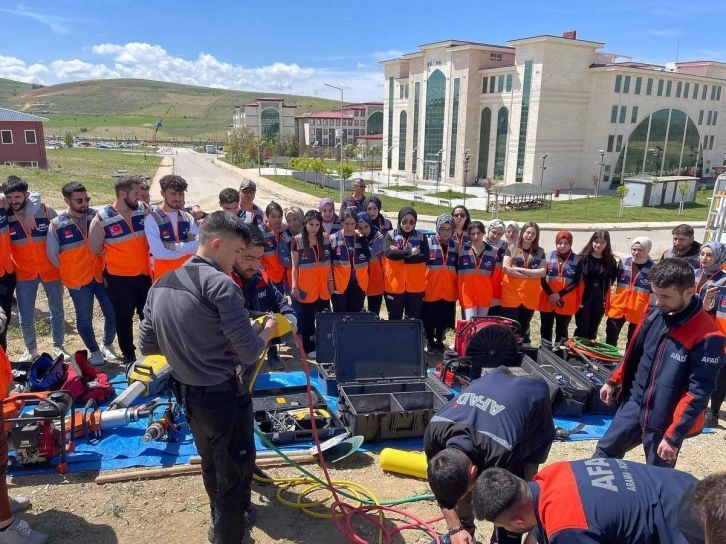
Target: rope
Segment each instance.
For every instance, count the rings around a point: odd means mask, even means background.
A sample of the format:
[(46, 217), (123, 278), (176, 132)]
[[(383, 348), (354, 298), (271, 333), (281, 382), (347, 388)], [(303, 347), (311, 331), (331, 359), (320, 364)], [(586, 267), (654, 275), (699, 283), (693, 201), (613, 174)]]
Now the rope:
[(575, 348), (584, 354), (588, 356), (608, 362), (619, 362), (623, 356), (621, 352), (615, 347), (600, 341), (592, 341), (579, 337), (574, 337), (566, 341), (566, 346)]

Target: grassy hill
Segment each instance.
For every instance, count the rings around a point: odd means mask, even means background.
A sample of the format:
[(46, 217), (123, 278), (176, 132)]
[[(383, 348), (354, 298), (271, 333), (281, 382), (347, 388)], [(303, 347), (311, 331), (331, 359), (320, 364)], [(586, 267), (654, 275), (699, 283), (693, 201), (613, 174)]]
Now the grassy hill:
[[(29, 85), (0, 79), (0, 106), (32, 112), (31, 104), (35, 102), (49, 102), (54, 105), (43, 116), (50, 120), (46, 124), (46, 134), (70, 132), (110, 139), (132, 137), (146, 139), (153, 131), (152, 124), (158, 121), (171, 104), (175, 104), (159, 132), (160, 138), (226, 139), (226, 126), (231, 123), (234, 106), (248, 103), (258, 97), (279, 97), (289, 104), (298, 106), (297, 114), (322, 111), (339, 107), (338, 101), (303, 96), (243, 91), (233, 91), (138, 79), (114, 79), (110, 80), (94, 80), (60, 84), (34, 89)], [(81, 128), (88, 129), (82, 134)]]

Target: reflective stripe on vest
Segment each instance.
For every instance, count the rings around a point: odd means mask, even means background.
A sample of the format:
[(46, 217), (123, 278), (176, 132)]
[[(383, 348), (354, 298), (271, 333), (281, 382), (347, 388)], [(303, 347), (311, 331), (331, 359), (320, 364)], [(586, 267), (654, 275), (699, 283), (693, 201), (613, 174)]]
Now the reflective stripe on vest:
[[(572, 284), (580, 257), (571, 251), (564, 263), (559, 257), (557, 251), (552, 251), (547, 258), (547, 266), (545, 278), (553, 293), (557, 293)], [(545, 312), (554, 312), (560, 315), (567, 315), (571, 316), (575, 314), (579, 308), (581, 299), (579, 289), (573, 289), (560, 299), (563, 305), (557, 306), (550, 303), (549, 296), (546, 291), (542, 290), (540, 297), (540, 305), (539, 310)]]
[(676, 255), (674, 255), (674, 249), (672, 248), (665, 253), (665, 258), (672, 258), (676, 257), (685, 259), (695, 269), (693, 270), (698, 270), (700, 267), (699, 256), (698, 254), (685, 257), (679, 257)]
[[(171, 243), (184, 242), (188, 240), (191, 227), (194, 221), (193, 217), (188, 212), (181, 210), (178, 211), (177, 220), (177, 230), (175, 232), (172, 220), (161, 208), (155, 207), (150, 211), (158, 227), (161, 241), (167, 243)], [(154, 282), (165, 274), (182, 266), (193, 255), (183, 255), (174, 259), (166, 259), (154, 258), (152, 263), (151, 270)]]
[(720, 331), (726, 334), (726, 287), (720, 285), (719, 290), (719, 296), (715, 299), (716, 305), (717, 303), (716, 309), (715, 322), (718, 327)]
[(148, 208), (140, 201), (138, 207), (131, 211), (130, 223), (109, 204), (97, 213), (98, 220), (100, 220), (103, 227), (105, 236), (104, 247), (104, 260), (108, 273), (120, 276), (135, 276), (143, 274), (149, 275), (149, 249), (144, 230), (144, 219)]
[(384, 236), (380, 231), (374, 236), (373, 240), (369, 240), (369, 249), (371, 253), (371, 260), (369, 264), (369, 275), (368, 286), (365, 291), (367, 296), (375, 296), (384, 294), (384, 262), (385, 258), (382, 251)]
[[(541, 278), (521, 279), (505, 274), (503, 278), (502, 297), (502, 307), (517, 307), (522, 304), (528, 309), (533, 310), (537, 310), (540, 302)], [(532, 255), (526, 259), (521, 248), (515, 248), (511, 263), (512, 267), (528, 268), (533, 270), (539, 268), (542, 260), (546, 257), (544, 251), (541, 247)]]
[[(385, 259), (385, 267), (384, 271), (385, 285), (385, 291), (392, 294), (401, 294), (405, 292), (420, 293), (425, 291), (426, 283), (426, 263), (407, 263), (403, 260), (399, 260)], [(420, 247), (423, 241), (423, 234), (418, 231), (411, 235), (405, 240), (397, 228), (387, 234), (391, 238), (392, 242), (391, 247), (395, 249), (404, 250)]]
[(281, 262), (279, 254), (281, 240), (284, 244), (284, 239), (282, 234), (278, 235), (270, 229), (267, 224), (263, 223), (259, 226), (265, 238), (265, 244), (264, 253), (262, 259), (262, 265), (265, 271), (273, 283), (278, 284), (283, 281), (285, 274), (285, 268)]
[(615, 292), (611, 298), (607, 313), (608, 318), (619, 319), (625, 318), (628, 323), (639, 323), (648, 307), (650, 299), (651, 287), (648, 279), (649, 271), (655, 263), (650, 259), (643, 265), (639, 273), (633, 277), (634, 262), (631, 256), (623, 259), (619, 268)]
[(335, 288), (338, 293), (344, 293), (348, 286), (351, 275), (351, 263), (353, 267), (359, 287), (365, 292), (368, 287), (369, 278), (368, 271), (369, 261), (367, 256), (363, 250), (360, 237), (356, 235), (352, 255), (342, 230), (337, 233), (330, 236), (331, 250), (331, 258)]
[(426, 274), (426, 287), (424, 301), (431, 302), (441, 300), (455, 302), (458, 297), (457, 274), (456, 270), (457, 252), (456, 242), (451, 238), (447, 239), (445, 252), (437, 235), (428, 236), (429, 250), (429, 259)]
[[(91, 252), (87, 237), (67, 211), (52, 220), (53, 230), (58, 240), (59, 248), (60, 275), (64, 286), (71, 289), (86, 286), (94, 280), (102, 282), (103, 259)], [(96, 215), (96, 211), (90, 207), (86, 214), (86, 233), (88, 233), (92, 221)]]
[(2, 275), (13, 272), (14, 268), (11, 256), (11, 244), (10, 240), (7, 213), (4, 207), (0, 204), (0, 275)]
[(498, 254), (498, 249), (485, 242), (484, 251), (477, 257), (470, 238), (464, 241), (464, 247), (459, 250), (458, 267), (458, 279), (459, 301), (463, 309), (478, 307), (491, 307), (493, 296), (492, 277), (496, 269)]
[(320, 299), (325, 300), (330, 300), (329, 286), (331, 250), (329, 242), (325, 236), (322, 256), (317, 246), (305, 249), (303, 245), (302, 234), (295, 236), (293, 250), (298, 254), (298, 287), (301, 292), (301, 303), (312, 303)]
[(50, 226), (50, 217), (46, 205), (42, 205), (35, 215), (36, 228), (31, 231), (26, 231), (20, 219), (11, 208), (8, 213), (8, 227), (11, 245), (11, 254), (18, 281), (28, 281), (36, 279), (40, 275), (41, 281), (54, 281), (60, 279), (60, 272), (50, 261), (46, 252), (46, 245), (48, 230)]

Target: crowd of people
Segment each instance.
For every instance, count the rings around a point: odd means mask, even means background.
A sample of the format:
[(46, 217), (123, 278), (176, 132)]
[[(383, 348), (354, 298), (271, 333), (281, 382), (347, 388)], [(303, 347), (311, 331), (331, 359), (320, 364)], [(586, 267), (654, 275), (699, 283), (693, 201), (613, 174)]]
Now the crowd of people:
[[(680, 443), (689, 433), (688, 425), (707, 404), (675, 393), (657, 393), (670, 408), (678, 404), (680, 426), (645, 437), (638, 415), (652, 399), (661, 359), (688, 357), (682, 350), (704, 354), (703, 376), (712, 369), (709, 351), (726, 333), (726, 246), (716, 242), (699, 245), (689, 224), (673, 228), (673, 247), (660, 256), (666, 270), (654, 273), (651, 239), (640, 235), (632, 240), (630, 255), (616, 260), (607, 230), (595, 230), (580, 252), (573, 251), (573, 233), (562, 229), (550, 240), (542, 240), (536, 222), (475, 221), (466, 207), (458, 205), (436, 218), (434, 232), (418, 228), (418, 215), (414, 207), (401, 207), (394, 223), (384, 216), (380, 198), (365, 195), (365, 181), (354, 180), (353, 193), (339, 205), (326, 197), (312, 210), (270, 202), (263, 209), (255, 202), (256, 182), (245, 178), (238, 189), (228, 188), (219, 193), (220, 212), (209, 215), (184, 201), (188, 183), (177, 174), (160, 178), (160, 205), (150, 205), (149, 184), (133, 175), (116, 180), (114, 202), (94, 210), (86, 186), (69, 181), (60, 191), (68, 209), (58, 214), (18, 176), (5, 179), (0, 214), (0, 303), (9, 319), (15, 296), (25, 351), (20, 361), (33, 361), (38, 355), (34, 317), (38, 287), (42, 284), (48, 299), (54, 357), (71, 358), (64, 346), (63, 291), (67, 288), (75, 310), (77, 330), (90, 355), (89, 362), (97, 367), (111, 361), (135, 362), (134, 315), (142, 319), (142, 353), (171, 352), (192, 362), (174, 369), (178, 395), (197, 417), (190, 420), (196, 444), (212, 456), (219, 421), (203, 392), (229, 393), (242, 423), (249, 419), (250, 404), (241, 405), (222, 358), (216, 367), (202, 353), (221, 352), (230, 340), (243, 361), (261, 354), (276, 323), (266, 318), (263, 333), (248, 327), (238, 331), (240, 316), (282, 313), (300, 333), (307, 357), (316, 358), (315, 315), (322, 311), (380, 313), (385, 300), (388, 319), (419, 318), (424, 322), (426, 352), (443, 353), (446, 331), (455, 327), (458, 302), (463, 320), (496, 315), (518, 322), (522, 347), (531, 347), (530, 322), (539, 311), (541, 348), (558, 348), (569, 338), (574, 316), (574, 336), (596, 344), (602, 319), (606, 319), (606, 343), (616, 345), (626, 324), (629, 348), (623, 364), (600, 393), (605, 402), (613, 402), (616, 391), (626, 392), (611, 430), (598, 447), (597, 457), (616, 458), (638, 443), (644, 443), (649, 462), (673, 468)], [(476, 476), (490, 465), (482, 459), (468, 480), (439, 503), (452, 510), (464, 493), (469, 497), (467, 516), (497, 520), (509, 507), (476, 496)], [(184, 325), (207, 330), (200, 345), (187, 345), (158, 331), (179, 327), (178, 313), (185, 315), (211, 297), (218, 309)], [(531, 455), (521, 454), (515, 477), (531, 479), (533, 467), (546, 460), (552, 417), (538, 418), (549, 421), (545, 438), (527, 442)], [(210, 490), (213, 528), (234, 534), (230, 519), (240, 500), (249, 507), (249, 495), (219, 501), (218, 511), (229, 512), (215, 521), (214, 502), (221, 492)], [(706, 413), (706, 424), (715, 425), (726, 393), (726, 371), (717, 380), (709, 374), (710, 409)], [(243, 464), (216, 466), (231, 487), (241, 477), (248, 487), (255, 456)], [(493, 474), (488, 485), (515, 486), (512, 502), (532, 500), (531, 493), (515, 481)], [(653, 342), (657, 332), (679, 330), (664, 355)], [(93, 307), (97, 300), (105, 320), (100, 345), (93, 329)], [(244, 433), (229, 433), (229, 444), (248, 449), (251, 435), (245, 422)], [(639, 362), (625, 364), (659, 351), (640, 383)], [(285, 369), (273, 344), (266, 358), (271, 370)], [(215, 464), (202, 457), (205, 485), (215, 479)], [(664, 290), (655, 296), (653, 282), (679, 294), (669, 302)], [(448, 438), (441, 436), (431, 456), (446, 450)], [(6, 331), (0, 326), (0, 346), (6, 351)], [(196, 355), (215, 372), (200, 370)], [(170, 294), (185, 289), (188, 301)], [(677, 374), (667, 381), (685, 381), (686, 375)], [(668, 321), (673, 313), (679, 314), (679, 323)], [(243, 308), (234, 308), (233, 300), (242, 301)], [(117, 337), (120, 354), (113, 349)], [(4, 502), (0, 492), (0, 518)]]

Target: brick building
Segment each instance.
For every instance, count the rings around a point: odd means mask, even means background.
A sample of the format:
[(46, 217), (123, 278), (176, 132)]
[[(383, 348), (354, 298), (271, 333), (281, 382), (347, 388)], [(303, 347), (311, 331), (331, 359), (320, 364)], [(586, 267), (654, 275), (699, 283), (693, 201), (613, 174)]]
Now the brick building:
[(0, 165), (8, 165), (12, 164), (31, 167), (47, 168), (47, 160), (43, 127), (44, 118), (33, 115), (4, 108), (0, 108)]

